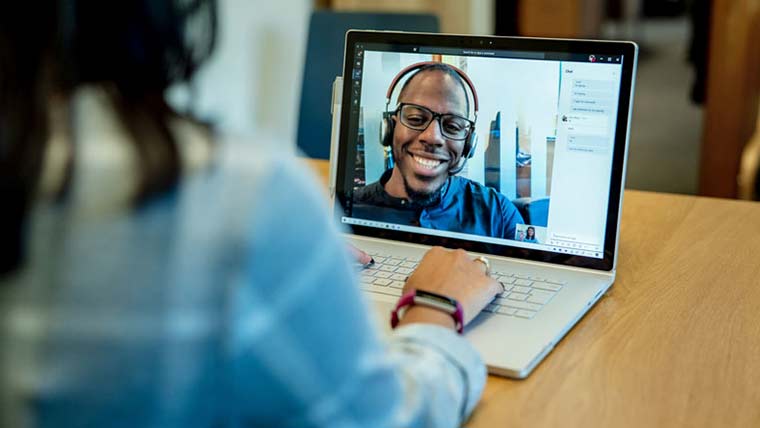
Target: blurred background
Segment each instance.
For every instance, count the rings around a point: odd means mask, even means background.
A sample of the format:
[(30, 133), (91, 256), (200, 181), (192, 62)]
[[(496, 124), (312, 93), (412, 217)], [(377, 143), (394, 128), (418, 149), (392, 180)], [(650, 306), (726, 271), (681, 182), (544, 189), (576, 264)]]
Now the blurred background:
[(339, 74), (342, 57), (343, 28), (406, 29), (418, 22), (428, 30), (431, 21), (444, 33), (615, 39), (634, 40), (640, 47), (626, 187), (632, 189), (746, 199), (758, 199), (758, 164), (760, 160), (760, 131), (758, 109), (760, 102), (760, 0), (291, 0), (275, 2), (256, 0), (219, 0), (221, 37), (214, 55), (188, 87), (173, 88), (169, 95), (170, 101), (214, 122), (223, 132), (301, 145), (305, 142), (329, 145), (331, 75)]

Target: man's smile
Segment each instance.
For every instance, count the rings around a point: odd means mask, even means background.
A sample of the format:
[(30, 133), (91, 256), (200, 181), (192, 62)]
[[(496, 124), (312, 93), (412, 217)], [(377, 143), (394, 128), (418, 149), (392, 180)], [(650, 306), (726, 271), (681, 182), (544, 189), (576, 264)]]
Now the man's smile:
[(419, 164), (430, 169), (432, 169), (436, 167), (442, 163), (442, 161), (441, 160), (437, 160), (421, 157), (420, 156), (412, 155), (413, 159)]
[(415, 174), (427, 177), (434, 177), (442, 173), (441, 169), (443, 169), (448, 161), (448, 159), (444, 159), (438, 156), (425, 154), (425, 155), (409, 152), (407, 152), (412, 161), (411, 163)]

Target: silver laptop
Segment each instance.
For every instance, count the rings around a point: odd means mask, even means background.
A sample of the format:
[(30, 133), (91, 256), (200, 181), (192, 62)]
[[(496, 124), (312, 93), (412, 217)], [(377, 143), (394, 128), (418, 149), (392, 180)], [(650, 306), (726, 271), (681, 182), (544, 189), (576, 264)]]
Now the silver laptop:
[(638, 47), (631, 42), (485, 37), (366, 31), (349, 31), (346, 38), (343, 78), (338, 78), (334, 86), (330, 189), (336, 216), (350, 231), (350, 242), (373, 255), (376, 264), (360, 272), (361, 286), (377, 305), (378, 322), (385, 327), (406, 278), (432, 244), (461, 249), (489, 258), (493, 275), (506, 289), (465, 330), (465, 335), (481, 353), (491, 374), (525, 379), (589, 309), (603, 296), (615, 280), (624, 178)]

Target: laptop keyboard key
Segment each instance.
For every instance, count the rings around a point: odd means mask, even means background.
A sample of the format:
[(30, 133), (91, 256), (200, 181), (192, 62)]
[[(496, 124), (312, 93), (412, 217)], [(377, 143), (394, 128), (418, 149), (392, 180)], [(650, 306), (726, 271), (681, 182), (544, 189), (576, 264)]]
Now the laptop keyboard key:
[(404, 287), (404, 282), (400, 281), (393, 281), (389, 284), (389, 288), (390, 287), (401, 289)]
[(531, 288), (522, 286), (516, 286), (512, 288), (512, 292), (513, 291), (517, 293), (529, 294), (531, 290)]
[(402, 274), (396, 273), (390, 275), (390, 279), (394, 280), (395, 281), (400, 281), (405, 282), (407, 277), (407, 276)]
[(533, 290), (527, 300), (528, 302), (543, 305), (549, 302), (553, 298), (556, 293), (549, 292), (538, 290)]
[(498, 281), (503, 283), (504, 284), (513, 284), (515, 281), (515, 279), (511, 277), (503, 276), (501, 276), (497, 278)]
[(374, 276), (377, 278), (387, 278), (391, 277), (392, 273), (383, 271), (377, 271)]
[(537, 312), (525, 310), (517, 310), (515, 314), (515, 316), (522, 318), (528, 319), (532, 319), (536, 314)]
[(401, 290), (399, 289), (374, 285), (367, 284), (363, 284), (362, 287), (365, 291), (392, 296), (396, 297), (401, 295)]
[(497, 313), (507, 315), (514, 315), (518, 311), (517, 310), (512, 308), (501, 306), (496, 310)]
[(531, 303), (514, 301), (507, 299), (501, 305), (509, 307), (516, 309), (520, 309), (534, 311), (539, 311), (542, 307), (542, 305)]
[(373, 284), (382, 286), (386, 286), (390, 284), (391, 284), (392, 281), (390, 279), (378, 278), (373, 282)]
[(394, 271), (400, 274), (408, 275), (412, 273), (413, 271), (413, 269), (406, 268), (402, 267), (399, 267)]
[(523, 301), (527, 299), (528, 295), (529, 294), (513, 292), (506, 297), (509, 299), (517, 301)]
[(533, 288), (542, 290), (551, 291), (555, 292), (561, 290), (562, 286), (551, 283), (543, 282), (538, 282), (533, 284)]
[(497, 304), (488, 304), (483, 310), (483, 311), (488, 312), (495, 312), (499, 307), (499, 305)]
[(520, 286), (531, 286), (533, 283), (534, 282), (526, 279), (519, 279), (515, 281), (514, 284)]

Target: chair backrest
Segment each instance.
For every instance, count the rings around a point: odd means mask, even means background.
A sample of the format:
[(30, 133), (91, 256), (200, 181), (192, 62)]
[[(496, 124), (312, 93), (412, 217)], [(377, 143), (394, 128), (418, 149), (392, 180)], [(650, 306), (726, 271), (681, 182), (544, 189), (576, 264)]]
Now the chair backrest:
[(310, 20), (306, 56), (304, 67), (297, 135), (297, 147), (311, 158), (329, 159), (331, 124), (330, 107), (332, 83), (337, 76), (342, 74), (345, 33), (350, 29), (386, 30), (426, 32), (439, 32), (439, 22), (437, 16), (421, 14), (355, 13), (343, 12), (318, 11), (313, 13)]
[(522, 215), (525, 224), (543, 227), (547, 227), (548, 221), (548, 215), (550, 199), (549, 197), (536, 198), (525, 197), (523, 198), (517, 198), (512, 201)]

